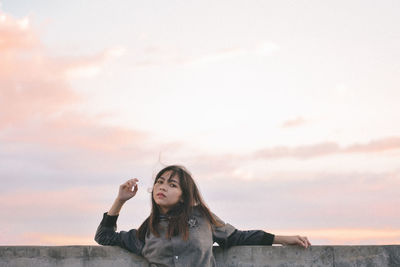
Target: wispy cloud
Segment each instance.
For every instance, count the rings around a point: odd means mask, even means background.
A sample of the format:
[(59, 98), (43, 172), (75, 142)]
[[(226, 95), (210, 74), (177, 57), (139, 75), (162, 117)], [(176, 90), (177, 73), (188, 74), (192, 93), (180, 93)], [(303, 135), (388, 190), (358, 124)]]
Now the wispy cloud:
[(363, 144), (354, 144), (344, 148), (342, 152), (349, 153), (363, 153), (380, 152), (388, 150), (396, 149), (400, 149), (400, 137), (394, 136), (393, 137), (389, 137), (381, 139), (375, 140), (371, 140), (370, 142)]
[(83, 213), (90, 213), (96, 210), (101, 210), (101, 201), (97, 198), (101, 195), (100, 192), (106, 192), (110, 190), (110, 188), (97, 186), (95, 191), (92, 187), (86, 187), (64, 188), (49, 190), (24, 190), (18, 189), (12, 192), (4, 193), (0, 196), (0, 202), (8, 214), (13, 214), (13, 220), (17, 217), (24, 220), (34, 216), (39, 216), (43, 218), (60, 215), (60, 210), (62, 210), (64, 214)]
[(101, 120), (98, 116), (89, 116), (82, 113), (73, 111), (75, 106), (84, 104), (85, 99), (69, 86), (69, 73), (76, 73), (103, 64), (107, 59), (120, 56), (124, 53), (124, 49), (120, 47), (110, 48), (96, 55), (71, 58), (66, 57), (60, 58), (54, 58), (39, 41), (29, 23), (24, 23), (1, 13), (0, 30), (2, 41), (0, 45), (0, 108), (0, 129), (5, 129), (0, 136), (0, 141), (19, 143), (38, 143), (60, 147), (68, 147), (72, 146), (94, 150), (108, 150), (119, 149), (124, 146), (128, 146), (136, 142), (143, 142), (146, 137), (145, 133), (119, 127), (107, 126), (102, 125)]
[(0, 33), (2, 37), (0, 44), (0, 50), (4, 57), (4, 53), (8, 51), (13, 51), (21, 49), (32, 49), (38, 47), (39, 41), (36, 35), (30, 27), (30, 23), (28, 17), (18, 20), (11, 17), (4, 13), (0, 9)]
[(205, 63), (219, 61), (238, 57), (247, 56), (269, 56), (279, 50), (279, 46), (275, 43), (271, 42), (263, 42), (252, 46), (244, 47), (236, 47), (222, 49), (218, 50), (213, 53), (206, 54), (196, 57), (190, 59), (182, 60), (182, 62), (195, 64), (196, 63)]
[(31, 28), (28, 18), (18, 20), (0, 12), (0, 33), (1, 37), (0, 48), (0, 115), (0, 129), (9, 126), (28, 121), (39, 120), (52, 117), (74, 105), (82, 103), (82, 97), (70, 87), (70, 78), (85, 77), (91, 77), (97, 75), (108, 61), (124, 54), (126, 50), (121, 46), (115, 46), (93, 55), (87, 55), (76, 57), (54, 57), (40, 41), (35, 30)]
[(67, 58), (59, 59), (59, 63), (63, 70), (67, 78), (92, 78), (100, 74), (104, 68), (107, 63), (114, 59), (124, 56), (126, 52), (126, 48), (121, 45), (106, 49), (96, 54), (88, 56), (81, 56), (78, 58)]
[(35, 31), (30, 27), (28, 22), (23, 23), (1, 12), (0, 27), (1, 39), (0, 52), (0, 144), (2, 148), (0, 159), (0, 177), (11, 182), (1, 190), (8, 192), (15, 191), (14, 185), (39, 187), (46, 183), (53, 186), (57, 183), (68, 184), (63, 180), (66, 173), (70, 174), (70, 182), (78, 180), (81, 175), (72, 174), (74, 170), (83, 172), (89, 170), (95, 171), (98, 175), (118, 166), (122, 169), (129, 168), (149, 159), (154, 151), (154, 143), (148, 133), (118, 126), (104, 125), (102, 115), (88, 115), (78, 109), (88, 101), (70, 86), (71, 78), (68, 74), (71, 70), (106, 64), (108, 60), (123, 55), (124, 51), (123, 47), (113, 47), (95, 55), (75, 57), (53, 57), (51, 53), (40, 41)]
[(9, 126), (26, 121), (28, 119), (34, 120), (41, 116), (50, 116), (69, 104), (79, 102), (79, 97), (68, 85), (61, 72), (53, 67), (58, 64), (46, 55), (43, 48), (40, 43), (33, 30), (27, 26), (21, 27), (19, 21), (3, 14), (0, 15), (6, 18), (0, 22), (0, 33), (2, 37), (0, 45), (0, 113), (0, 129)]
[[(279, 176), (267, 179), (263, 177), (251, 180), (236, 179), (231, 176), (221, 179), (207, 179), (199, 186), (205, 193), (205, 198), (216, 213), (239, 228), (249, 229), (263, 226), (267, 229), (300, 228), (334, 228), (338, 226), (348, 228), (362, 228), (369, 227), (380, 229), (393, 224), (400, 219), (396, 207), (400, 204), (396, 189), (400, 185), (398, 172), (376, 174), (364, 173), (342, 173), (330, 171), (325, 173), (317, 173), (301, 179), (282, 180)], [(229, 212), (231, 207), (235, 207), (235, 213)], [(269, 176), (268, 172), (265, 176)]]
[(337, 143), (333, 142), (328, 142), (292, 147), (284, 146), (280, 146), (269, 148), (262, 149), (254, 153), (253, 157), (257, 159), (276, 159), (280, 158), (291, 157), (301, 159), (305, 159), (317, 157), (337, 154), (342, 153), (369, 153), (382, 152), (388, 150), (400, 149), (400, 137), (393, 136), (395, 137), (388, 137), (376, 140), (371, 140), (370, 142), (362, 144), (355, 144), (342, 147)]
[(297, 127), (305, 124), (306, 122), (306, 120), (305, 119), (301, 117), (297, 117), (297, 118), (289, 120), (286, 121), (282, 123), (282, 128), (288, 128)]
[(341, 150), (338, 144), (333, 142), (326, 142), (317, 144), (292, 147), (281, 146), (277, 147), (262, 149), (254, 153), (255, 158), (266, 158), (270, 159), (287, 157), (304, 158), (308, 158), (315, 157), (337, 153), (339, 153)]
[(72, 148), (72, 147), (95, 151), (113, 151), (125, 148), (128, 148), (146, 140), (148, 136), (146, 133), (142, 132), (115, 126), (104, 126), (94, 118), (90, 117), (86, 117), (81, 114), (71, 113), (65, 113), (58, 116), (53, 116), (35, 125), (23, 125), (23, 132), (20, 126), (8, 130), (6, 135), (1, 139), (11, 143), (32, 143), (41, 144), (51, 148), (51, 146), (60, 148), (67, 147)]
[(144, 67), (162, 65), (185, 65), (218, 62), (239, 57), (254, 56), (263, 57), (272, 55), (280, 49), (279, 45), (272, 42), (265, 41), (244, 47), (232, 47), (217, 49), (213, 51), (205, 52), (200, 52), (197, 54), (190, 54), (187, 52), (183, 52), (178, 49), (154, 46), (150, 46), (144, 50), (145, 59), (141, 59), (136, 61), (135, 65)]

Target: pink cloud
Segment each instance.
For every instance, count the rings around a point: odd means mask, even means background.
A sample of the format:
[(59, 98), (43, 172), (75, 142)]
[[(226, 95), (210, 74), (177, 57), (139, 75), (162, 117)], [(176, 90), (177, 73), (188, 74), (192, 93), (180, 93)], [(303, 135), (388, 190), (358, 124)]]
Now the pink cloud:
[[(400, 186), (399, 172), (377, 174), (363, 173), (336, 173), (329, 171), (323, 173), (309, 173), (308, 177), (301, 173), (293, 173), (291, 179), (281, 180), (280, 176), (275, 177), (267, 172), (260, 177), (249, 180), (238, 179), (227, 174), (224, 179), (199, 179), (199, 186), (205, 194), (207, 201), (219, 216), (239, 228), (248, 229), (265, 225), (272, 229), (291, 228), (362, 228), (374, 228), (379, 229), (387, 227), (395, 227), (400, 218), (397, 210), (400, 205), (400, 201), (397, 190)], [(235, 206), (235, 213), (229, 210)]]
[[(346, 175), (343, 174), (331, 175), (331, 179), (322, 175), (319, 179), (314, 179), (309, 182), (302, 182), (302, 185), (291, 186), (288, 192), (293, 200), (299, 203), (304, 203), (304, 209), (303, 214), (305, 218), (310, 217), (321, 216), (327, 218), (332, 218), (341, 225), (365, 227), (369, 225), (378, 225), (391, 224), (400, 219), (397, 211), (400, 204), (396, 188), (400, 187), (400, 176), (397, 171), (392, 173), (371, 175), (367, 173), (352, 174)], [(333, 219), (331, 219), (330, 225), (332, 225)], [(317, 201), (318, 205), (313, 204)]]
[(64, 73), (67, 79), (68, 78), (93, 77), (99, 74), (108, 61), (122, 56), (125, 54), (125, 48), (118, 46), (113, 47), (92, 55), (86, 55), (74, 58), (66, 58), (58, 59), (58, 63), (61, 67), (60, 71)]
[(122, 47), (116, 47), (110, 48), (96, 54), (76, 57), (53, 57), (40, 40), (34, 29), (29, 26), (29, 20), (25, 19), (26, 23), (20, 21), (0, 12), (0, 34), (1, 38), (0, 45), (0, 115), (0, 129), (29, 121), (39, 121), (51, 118), (74, 105), (83, 103), (84, 99), (70, 87), (69, 81), (71, 77), (92, 75), (98, 73), (107, 60), (123, 55), (124, 51)]
[[(295, 146), (284, 146), (268, 147), (254, 152), (246, 153), (203, 154), (203, 153), (198, 154), (197, 151), (189, 151), (193, 156), (189, 157), (185, 156), (187, 163), (195, 167), (199, 174), (206, 174), (214, 177), (221, 176), (233, 176), (238, 167), (248, 162), (252, 162), (255, 160), (267, 160), (291, 158), (300, 159), (310, 159), (327, 156), (340, 154), (371, 153), (376, 153), (383, 152), (387, 150), (393, 150), (400, 149), (400, 137), (389, 137), (370, 141), (364, 144), (358, 144), (341, 147), (337, 142), (326, 142), (307, 145)], [(175, 158), (178, 162), (181, 156), (172, 154), (167, 156), (173, 161)]]
[(26, 18), (22, 20), (17, 20), (11, 17), (4, 13), (0, 11), (0, 33), (1, 39), (0, 46), (0, 50), (4, 57), (4, 54), (13, 51), (22, 49), (27, 50), (37, 47), (39, 43), (38, 39), (34, 32), (29, 28), (29, 20)]
[(358, 144), (350, 145), (346, 147), (340, 147), (338, 143), (332, 142), (327, 142), (301, 146), (293, 147), (281, 146), (269, 148), (262, 149), (256, 152), (251, 156), (257, 159), (274, 159), (288, 157), (303, 159), (336, 154), (345, 153), (371, 153), (382, 152), (388, 150), (396, 149), (400, 149), (400, 137), (389, 137), (380, 139), (376, 140), (373, 140), (368, 143), (364, 144)]
[(73, 148), (79, 148), (92, 151), (113, 151), (131, 147), (136, 145), (141, 142), (145, 142), (148, 136), (146, 133), (115, 126), (103, 126), (94, 118), (90, 118), (74, 113), (65, 113), (54, 118), (50, 118), (43, 122), (32, 125), (24, 125), (22, 132), (20, 128), (10, 129), (7, 136), (3, 138), (4, 141), (16, 143), (30, 143), (41, 144), (50, 147), (56, 147), (61, 148), (66, 147)]
[(138, 53), (136, 61), (135, 65), (139, 67), (170, 65), (184, 65), (202, 63), (209, 63), (227, 60), (238, 57), (255, 56), (269, 56), (280, 49), (279, 45), (271, 42), (263, 41), (252, 45), (239, 47), (226, 47), (204, 52), (197, 52), (192, 50), (188, 51), (185, 51), (180, 48), (172, 47), (149, 46), (142, 51), (144, 52)]
[(399, 149), (400, 147), (400, 137), (392, 136), (394, 137), (389, 137), (381, 139), (376, 140), (372, 140), (369, 142), (365, 144), (354, 144), (347, 147), (342, 150), (347, 153), (359, 153), (380, 152), (393, 149)]
[(21, 219), (27, 219), (33, 216), (39, 216), (42, 218), (55, 216), (61, 212), (64, 213), (73, 214), (92, 213), (97, 210), (101, 210), (104, 208), (104, 204), (98, 199), (102, 192), (105, 194), (111, 191), (109, 188), (102, 186), (90, 187), (79, 187), (56, 190), (58, 189), (48, 190), (36, 190), (18, 189), (11, 192), (2, 193), (0, 197), (0, 204), (5, 212)]
[(85, 100), (69, 86), (69, 77), (83, 72), (88, 69), (95, 68), (104, 64), (108, 59), (122, 55), (125, 51), (120, 47), (114, 47), (94, 55), (76, 57), (53, 58), (41, 43), (36, 33), (29, 25), (4, 14), (0, 12), (0, 38), (0, 128), (5, 130), (0, 140), (10, 143), (30, 143), (41, 144), (56, 147), (73, 147), (96, 151), (107, 151), (114, 150), (126, 151), (127, 147), (139, 143), (143, 144), (147, 137), (146, 133), (119, 127), (104, 126), (99, 118), (95, 116), (89, 116), (71, 111), (76, 105), (83, 104)]
[(23, 122), (29, 119), (35, 120), (40, 116), (47, 116), (58, 111), (63, 107), (79, 100), (78, 96), (68, 85), (61, 72), (55, 67), (58, 63), (47, 56), (34, 31), (29, 27), (22, 28), (17, 20), (3, 14), (0, 15), (6, 18), (0, 21), (0, 34), (1, 38), (0, 47), (0, 112), (0, 129), (14, 124)]
[(297, 117), (296, 119), (288, 120), (284, 122), (283, 121), (282, 128), (288, 128), (297, 127), (302, 125), (306, 123), (306, 121), (301, 117)]
[(339, 145), (333, 142), (326, 142), (317, 144), (300, 146), (296, 147), (289, 147), (283, 146), (271, 148), (266, 148), (258, 151), (253, 154), (255, 158), (277, 158), (288, 157), (303, 158), (307, 158), (321, 156), (340, 152)]

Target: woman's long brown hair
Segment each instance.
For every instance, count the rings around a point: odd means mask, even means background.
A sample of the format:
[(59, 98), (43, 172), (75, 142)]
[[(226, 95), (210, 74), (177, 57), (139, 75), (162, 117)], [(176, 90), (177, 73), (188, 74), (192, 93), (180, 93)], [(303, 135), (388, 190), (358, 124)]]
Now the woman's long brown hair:
[[(207, 218), (210, 223), (216, 226), (221, 226), (214, 218), (205, 203), (190, 173), (186, 169), (185, 167), (178, 165), (171, 165), (162, 169), (156, 176), (153, 186), (162, 175), (167, 171), (171, 171), (170, 177), (178, 176), (182, 193), (182, 198), (183, 202), (179, 202), (168, 212), (169, 222), (166, 238), (170, 238), (177, 235), (182, 235), (183, 240), (187, 240), (189, 236), (189, 230), (188, 223), (189, 217), (192, 212), (194, 207), (197, 206), (202, 214)], [(146, 235), (149, 231), (159, 238), (160, 235), (158, 230), (157, 230), (160, 219), (160, 213), (158, 205), (154, 202), (153, 194), (151, 194), (152, 208), (150, 216), (142, 223), (138, 230), (137, 235), (140, 240), (144, 241)]]

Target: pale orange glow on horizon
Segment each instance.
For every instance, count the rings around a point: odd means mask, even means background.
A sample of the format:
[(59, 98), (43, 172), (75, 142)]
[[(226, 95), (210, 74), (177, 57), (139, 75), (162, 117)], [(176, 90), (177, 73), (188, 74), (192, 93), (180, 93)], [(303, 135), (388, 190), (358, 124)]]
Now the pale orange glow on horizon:
[(275, 230), (275, 232), (281, 234), (286, 235), (290, 235), (294, 233), (301, 233), (307, 237), (313, 245), (313, 241), (317, 240), (317, 245), (347, 245), (351, 244), (355, 245), (360, 244), (365, 244), (365, 242), (382, 245), (387, 244), (400, 244), (400, 229), (381, 229), (353, 228), (355, 229), (347, 228), (342, 228), (334, 229), (329, 228), (325, 229), (297, 229)]
[[(400, 244), (400, 229), (290, 229), (282, 230), (284, 229), (275, 231), (273, 232), (279, 235), (293, 235), (293, 233), (303, 233), (303, 235), (307, 236), (312, 245), (352, 245), (373, 243), (377, 245), (394, 244)], [(53, 234), (34, 232), (27, 232), (18, 237), (20, 243), (13, 244), (15, 245), (55, 245), (59, 246), (74, 245), (98, 245), (94, 240), (94, 236), (69, 235), (65, 234)]]
[(73, 236), (69, 235), (57, 234), (53, 235), (51, 234), (28, 232), (23, 235), (22, 240), (26, 240), (19, 244), (14, 245), (40, 245), (55, 246), (78, 245), (96, 245), (96, 242), (94, 240), (94, 236), (87, 236), (77, 235)]

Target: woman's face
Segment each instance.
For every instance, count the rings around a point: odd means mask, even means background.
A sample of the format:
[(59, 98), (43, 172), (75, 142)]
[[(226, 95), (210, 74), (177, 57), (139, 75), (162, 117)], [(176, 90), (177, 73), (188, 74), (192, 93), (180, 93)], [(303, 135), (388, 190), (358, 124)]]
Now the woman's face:
[(180, 201), (182, 201), (181, 197), (182, 195), (182, 191), (180, 186), (179, 179), (177, 175), (170, 177), (172, 171), (166, 171), (159, 177), (153, 187), (153, 198), (156, 203), (160, 208), (160, 212), (164, 214), (168, 212), (172, 208)]

